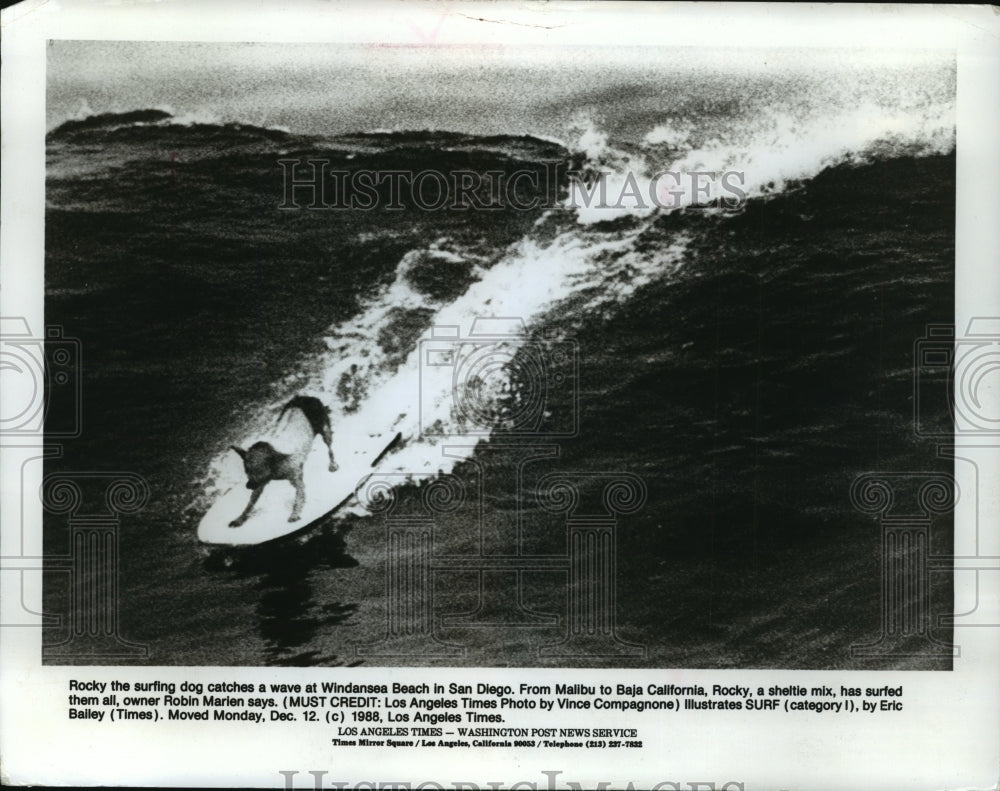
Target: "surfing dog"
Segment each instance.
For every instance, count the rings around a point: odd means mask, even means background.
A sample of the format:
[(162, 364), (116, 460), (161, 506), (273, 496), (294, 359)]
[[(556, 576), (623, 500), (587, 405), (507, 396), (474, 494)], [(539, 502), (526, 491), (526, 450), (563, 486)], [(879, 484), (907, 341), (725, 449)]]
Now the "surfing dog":
[[(333, 472), (337, 470), (332, 447), (332, 434), (328, 408), (316, 398), (308, 396), (295, 396), (283, 407), (279, 415), (276, 442), (290, 449), (289, 453), (280, 452), (267, 441), (258, 441), (246, 449), (230, 446), (242, 458), (247, 478), (247, 488), (252, 489), (252, 495), (243, 513), (228, 525), (237, 528), (246, 521), (268, 482), (275, 480), (289, 480), (295, 488), (295, 499), (288, 522), (299, 520), (305, 499), (303, 476), (303, 467), (317, 433), (321, 436), (329, 451), (329, 470)], [(282, 423), (286, 413), (289, 419)]]

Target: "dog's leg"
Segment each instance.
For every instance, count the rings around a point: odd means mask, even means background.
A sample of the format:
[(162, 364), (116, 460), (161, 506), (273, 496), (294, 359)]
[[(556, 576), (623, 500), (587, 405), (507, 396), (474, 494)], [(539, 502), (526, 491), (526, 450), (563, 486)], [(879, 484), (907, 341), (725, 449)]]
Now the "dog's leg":
[(245, 523), (262, 492), (264, 487), (260, 486), (253, 490), (249, 501), (243, 513), (236, 519), (229, 523), (230, 528), (238, 527)]
[(335, 472), (338, 468), (334, 458), (334, 452), (332, 446), (332, 431), (328, 418), (323, 424), (321, 428), (321, 435), (324, 442), (328, 446), (329, 464), (328, 468), (330, 472)]
[(304, 483), (300, 469), (291, 475), (289, 479), (295, 488), (295, 498), (291, 514), (288, 519), (289, 522), (295, 522), (300, 518), (305, 499)]

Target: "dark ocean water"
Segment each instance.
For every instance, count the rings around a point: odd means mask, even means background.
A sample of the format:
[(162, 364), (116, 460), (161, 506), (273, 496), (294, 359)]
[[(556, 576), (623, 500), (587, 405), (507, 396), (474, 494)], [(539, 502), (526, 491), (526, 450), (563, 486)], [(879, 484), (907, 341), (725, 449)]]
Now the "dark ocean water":
[[(120, 633), (150, 649), (147, 659), (114, 659), (161, 665), (301, 665), (410, 664), (944, 669), (951, 663), (913, 643), (908, 658), (851, 659), (850, 645), (875, 641), (880, 632), (880, 531), (875, 521), (851, 507), (850, 483), (865, 471), (949, 471), (950, 465), (913, 432), (914, 344), (928, 326), (953, 317), (955, 159), (951, 147), (899, 134), (750, 182), (749, 201), (738, 211), (619, 212), (604, 220), (568, 209), (445, 211), (280, 211), (283, 175), (276, 160), (321, 158), (337, 168), (562, 173), (569, 169), (639, 167), (657, 154), (636, 140), (575, 147), (542, 138), (401, 132), (320, 138), (239, 124), (180, 124), (158, 110), (71, 122), (49, 133), (46, 229), (46, 320), (82, 342), (83, 433), (45, 471), (132, 471), (147, 480), (149, 504), (120, 522)], [(533, 488), (546, 473), (577, 471), (586, 504), (599, 497), (600, 474), (626, 472), (643, 479), (647, 500), (616, 525), (616, 630), (622, 644), (645, 645), (646, 655), (549, 657), (538, 650), (564, 639), (573, 587), (562, 568), (491, 572), (456, 567), (434, 573), (434, 637), (466, 654), (371, 657), (355, 648), (380, 641), (386, 625), (386, 534), (382, 517), (354, 507), (299, 540), (255, 550), (209, 552), (196, 541), (197, 522), (217, 492), (242, 482), (227, 445), (259, 437), (288, 397), (303, 390), (323, 397), (337, 419), (369, 420), (404, 432), (397, 495), (405, 507), (440, 473), (452, 473), (474, 495), (434, 526), (435, 557), (483, 554), (566, 555), (565, 520), (540, 507)], [(563, 380), (548, 379), (537, 437), (525, 439), (498, 426), (488, 444), (451, 432), (464, 450), (442, 457), (442, 441), (420, 437), (420, 418), (447, 420), (447, 411), (423, 415), (418, 343), (438, 324), (469, 324), (475, 316), (521, 316), (536, 353), (551, 356), (575, 342), (579, 370)], [(46, 574), (45, 611), (68, 614), (73, 606), (63, 574)], [(68, 551), (66, 518), (49, 514), (44, 525), (47, 553)], [(952, 611), (949, 575), (931, 575), (933, 615)], [(933, 524), (932, 553), (951, 550), (950, 519)], [(490, 397), (498, 410), (519, 391), (516, 376)], [(65, 625), (47, 630), (47, 646), (65, 639)], [(49, 663), (76, 661), (47, 648)], [(577, 435), (561, 436), (574, 418)]]

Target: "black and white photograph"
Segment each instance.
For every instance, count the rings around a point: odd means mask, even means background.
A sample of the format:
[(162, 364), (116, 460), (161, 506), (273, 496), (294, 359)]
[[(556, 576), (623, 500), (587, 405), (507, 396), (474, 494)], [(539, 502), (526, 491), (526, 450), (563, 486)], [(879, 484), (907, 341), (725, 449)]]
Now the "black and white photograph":
[[(45, 611), (69, 613), (44, 641), (45, 661), (101, 661), (199, 665), (429, 664), (950, 670), (952, 638), (937, 616), (953, 612), (950, 569), (916, 569), (951, 552), (950, 459), (937, 457), (934, 431), (950, 420), (942, 370), (915, 366), (914, 344), (931, 327), (954, 323), (955, 63), (952, 53), (648, 48), (555, 53), (544, 50), (154, 42), (51, 41), (47, 55), (45, 318), (79, 343), (80, 415), (50, 411), (50, 421), (81, 420), (60, 457), (46, 461), (47, 554), (70, 555), (64, 470), (127, 470), (116, 565), (121, 585), (114, 636), (69, 633), (83, 601), (60, 566), (45, 577)], [(938, 472), (897, 486), (928, 518), (885, 557), (877, 520), (879, 472)], [(113, 475), (83, 482), (78, 510), (103, 497)], [(914, 378), (928, 393), (914, 424)]]
[[(5, 59), (26, 81), (4, 86), (4, 299), (1, 332), (5, 664), (38, 679), (40, 721), (57, 721), (66, 759), (95, 749), (80, 778), (22, 760), (33, 732), (4, 738), (5, 777), (16, 753), (16, 781), (345, 788), (402, 777), (415, 788), (607, 787), (711, 788), (976, 787), (996, 750), (962, 735), (962, 711), (982, 714), (979, 733), (997, 732), (998, 685), (981, 674), (998, 655), (1000, 551), (995, 531), (1000, 325), (994, 226), (1000, 173), (995, 152), (996, 25), (972, 6), (950, 17), (927, 8), (755, 7), (680, 4), (332, 3), (250, 13), (223, 2), (87, 12), (74, 3), (36, 15), (5, 8)], [(190, 769), (141, 766), (166, 734), (192, 751)], [(104, 758), (120, 745), (135, 757), (112, 769)], [(8, 673), (3, 696), (27, 703)]]

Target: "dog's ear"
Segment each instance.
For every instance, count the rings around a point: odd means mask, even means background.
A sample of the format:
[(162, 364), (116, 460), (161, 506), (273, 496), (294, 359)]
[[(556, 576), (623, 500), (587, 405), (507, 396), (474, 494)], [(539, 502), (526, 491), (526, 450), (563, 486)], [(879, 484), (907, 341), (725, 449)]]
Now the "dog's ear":
[(246, 451), (234, 445), (231, 445), (230, 448), (238, 454), (241, 458), (246, 459)]

